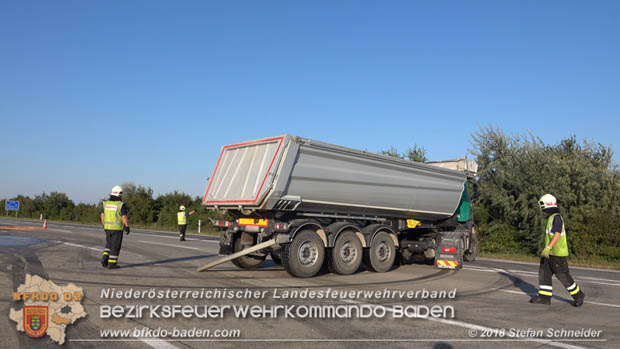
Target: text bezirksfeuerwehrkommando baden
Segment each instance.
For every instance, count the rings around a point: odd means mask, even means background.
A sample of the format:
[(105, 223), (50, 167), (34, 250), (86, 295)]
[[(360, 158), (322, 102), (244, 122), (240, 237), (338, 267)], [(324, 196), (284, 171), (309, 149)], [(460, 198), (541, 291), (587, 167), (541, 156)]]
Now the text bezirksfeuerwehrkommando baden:
[(250, 318), (259, 319), (274, 318), (305, 319), (310, 318), (329, 319), (402, 318), (455, 318), (455, 308), (450, 305), (393, 305), (389, 307), (381, 305), (361, 304), (338, 304), (330, 305), (326, 304), (314, 305), (220, 305), (173, 305), (169, 304), (159, 305), (100, 305), (100, 319), (107, 319), (112, 318), (139, 319), (143, 318), (158, 319), (192, 318), (209, 319), (220, 319), (230, 316), (240, 319)]

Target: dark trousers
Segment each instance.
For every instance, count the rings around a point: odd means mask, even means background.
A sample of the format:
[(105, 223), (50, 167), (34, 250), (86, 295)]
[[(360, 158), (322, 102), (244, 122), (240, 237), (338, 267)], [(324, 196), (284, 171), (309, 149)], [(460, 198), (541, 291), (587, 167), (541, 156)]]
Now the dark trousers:
[(555, 275), (560, 281), (575, 300), (583, 295), (583, 294), (578, 286), (570, 274), (567, 259), (567, 257), (551, 256), (548, 258), (541, 258), (539, 269), (539, 297), (551, 298), (552, 294), (552, 276)]
[(109, 264), (116, 264), (119, 256), (122, 242), (123, 234), (123, 230), (105, 230), (106, 238), (106, 243), (103, 254), (103, 260)]
[(185, 236), (185, 234), (187, 226), (188, 225), (184, 224), (182, 225), (178, 225), (179, 229), (179, 236), (182, 240)]

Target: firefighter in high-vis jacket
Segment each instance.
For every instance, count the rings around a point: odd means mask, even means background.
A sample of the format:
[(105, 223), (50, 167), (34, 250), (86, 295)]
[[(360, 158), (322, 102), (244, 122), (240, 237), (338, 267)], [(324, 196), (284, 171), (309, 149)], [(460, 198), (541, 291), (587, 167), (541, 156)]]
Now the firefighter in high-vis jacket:
[(194, 210), (188, 213), (186, 210), (185, 206), (181, 205), (179, 208), (179, 213), (178, 211), (177, 216), (179, 231), (179, 237), (180, 241), (185, 241), (185, 236), (187, 225), (187, 217), (195, 213), (195, 211)]
[(111, 269), (119, 269), (118, 262), (124, 230), (128, 235), (130, 231), (127, 215), (127, 206), (121, 201), (122, 189), (120, 186), (114, 186), (110, 194), (109, 200), (103, 202), (103, 208), (101, 214), (101, 222), (104, 226), (106, 237), (106, 243), (101, 262), (102, 266)]
[(563, 219), (560, 214), (555, 197), (549, 194), (544, 194), (539, 201), (539, 205), (547, 217), (545, 232), (545, 248), (542, 250), (539, 271), (539, 289), (537, 297), (531, 299), (530, 303), (549, 305), (552, 297), (552, 276), (555, 275), (565, 287), (574, 300), (573, 305), (577, 307), (582, 305), (585, 297), (584, 293), (576, 283), (570, 274), (567, 259), (569, 253), (565, 228)]

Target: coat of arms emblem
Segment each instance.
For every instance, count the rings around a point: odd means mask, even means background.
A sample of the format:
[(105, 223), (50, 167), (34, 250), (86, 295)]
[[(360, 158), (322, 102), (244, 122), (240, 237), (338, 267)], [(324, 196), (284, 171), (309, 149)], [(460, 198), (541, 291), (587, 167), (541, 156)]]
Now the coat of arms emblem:
[(24, 330), (29, 336), (34, 337), (39, 337), (43, 336), (46, 332), (48, 328), (48, 323), (49, 311), (48, 306), (23, 306), (23, 318)]

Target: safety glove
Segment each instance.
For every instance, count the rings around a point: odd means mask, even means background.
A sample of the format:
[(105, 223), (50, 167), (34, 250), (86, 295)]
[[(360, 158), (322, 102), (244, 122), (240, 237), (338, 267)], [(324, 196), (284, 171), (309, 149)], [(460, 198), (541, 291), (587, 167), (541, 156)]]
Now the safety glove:
[(548, 259), (549, 257), (550, 252), (551, 248), (552, 247), (546, 246), (541, 253), (541, 257), (546, 258)]
[(130, 228), (129, 226), (125, 226), (124, 230), (126, 233), (126, 235), (129, 235), (130, 233)]

